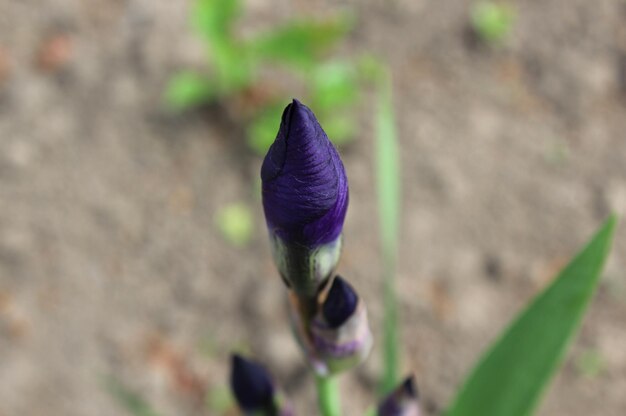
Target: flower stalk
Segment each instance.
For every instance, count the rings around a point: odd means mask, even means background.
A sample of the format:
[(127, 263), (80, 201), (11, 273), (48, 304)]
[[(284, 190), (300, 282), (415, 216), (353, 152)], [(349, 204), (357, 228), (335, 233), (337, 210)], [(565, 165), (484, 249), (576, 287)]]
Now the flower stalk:
[(336, 377), (334, 376), (316, 376), (316, 385), (318, 397), (318, 404), (320, 412), (322, 416), (341, 416), (341, 408), (339, 394)]
[[(293, 332), (315, 377), (320, 411), (323, 416), (340, 416), (341, 412), (336, 375), (361, 363), (368, 356), (373, 343), (364, 302), (347, 281), (333, 273), (339, 261), (343, 242), (342, 231), (349, 200), (348, 183), (344, 167), (338, 153), (310, 109), (295, 99), (284, 110), (276, 140), (269, 149), (261, 169), (263, 205), (274, 262), (281, 277), (287, 286), (289, 313)], [(280, 415), (272, 383), (264, 373), (253, 365), (242, 365), (243, 360), (236, 358), (233, 375), (233, 389), (242, 410), (248, 413), (251, 409), (261, 415)]]
[(332, 375), (353, 367), (363, 361), (371, 349), (372, 339), (364, 304), (350, 285), (340, 277), (331, 278), (339, 260), (343, 242), (342, 231), (349, 200), (348, 183), (344, 167), (338, 153), (310, 109), (295, 99), (285, 108), (277, 136), (264, 159), (261, 171), (263, 204), (274, 261), (281, 276), (287, 285), (291, 323), (295, 337), (316, 377), (320, 409), (324, 416), (340, 415), (336, 381)]

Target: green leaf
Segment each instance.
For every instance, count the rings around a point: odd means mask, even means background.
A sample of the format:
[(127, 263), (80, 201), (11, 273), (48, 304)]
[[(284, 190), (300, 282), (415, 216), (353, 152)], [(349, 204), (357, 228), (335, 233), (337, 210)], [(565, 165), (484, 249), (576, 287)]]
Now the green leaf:
[(229, 94), (233, 92), (247, 87), (252, 83), (254, 68), (251, 62), (247, 46), (236, 38), (232, 32), (232, 27), (236, 18), (240, 15), (242, 9), (240, 0), (196, 0), (192, 10), (191, 25), (204, 39), (207, 43), (208, 58), (215, 71), (215, 90), (221, 95)]
[(580, 324), (585, 311), (595, 291), (605, 261), (609, 252), (617, 218), (611, 216), (584, 249), (563, 269), (553, 283), (535, 298), (489, 350), (468, 378), (446, 416), (525, 416), (532, 415), (547, 385), (562, 361), (568, 345)]
[(379, 58), (370, 54), (365, 54), (361, 56), (357, 62), (357, 68), (360, 78), (364, 81), (369, 82), (374, 84), (378, 84), (385, 81), (388, 76), (386, 67), (383, 61)]
[(210, 54), (209, 59), (215, 69), (216, 83), (219, 87), (219, 91), (220, 95), (227, 95), (239, 90), (245, 89), (253, 83), (255, 67), (245, 46), (236, 40), (229, 39), (214, 44)]
[(326, 64), (317, 66), (314, 71), (311, 96), (312, 106), (319, 112), (336, 110), (336, 108), (349, 106), (357, 102), (359, 90), (358, 79), (355, 67), (347, 62), (334, 61)]
[(395, 274), (397, 253), (401, 190), (400, 171), (400, 161), (391, 90), (391, 79), (389, 73), (385, 70), (385, 75), (379, 85), (379, 103), (377, 113), (376, 150), (378, 204), (384, 279), (384, 328), (383, 341), (384, 371), (382, 383), (382, 393), (387, 394), (397, 385), (399, 362), (398, 345), (397, 302), (395, 288)]
[(127, 411), (134, 416), (160, 416), (157, 412), (153, 410), (151, 406), (139, 395), (131, 391), (122, 384), (116, 379), (112, 377), (106, 377), (103, 381), (106, 388), (116, 401)]
[(217, 41), (231, 37), (232, 26), (235, 20), (240, 14), (242, 7), (240, 0), (196, 0), (192, 7), (191, 26), (202, 36), (211, 43)]
[(216, 213), (215, 220), (217, 225), (223, 237), (234, 246), (241, 247), (247, 244), (251, 238), (253, 233), (254, 225), (253, 217), (251, 212), (247, 205), (240, 203), (233, 203), (222, 208)]
[(181, 111), (210, 101), (215, 97), (216, 91), (216, 87), (205, 77), (192, 72), (185, 71), (177, 74), (170, 80), (166, 88), (164, 99), (167, 107), (175, 111)]
[(292, 21), (268, 32), (259, 35), (250, 41), (249, 45), (251, 53), (257, 58), (269, 60), (278, 60), (306, 68), (310, 67), (316, 62), (320, 55), (329, 49), (348, 32), (351, 26), (351, 20), (345, 17), (340, 17), (325, 21), (303, 20)]
[(513, 24), (514, 16), (513, 11), (509, 5), (491, 1), (482, 1), (473, 5), (471, 12), (471, 21), (472, 27), (479, 37), (485, 41), (492, 43), (499, 43), (503, 41), (509, 33)]
[(283, 108), (283, 104), (271, 104), (262, 110), (251, 122), (247, 130), (247, 142), (250, 147), (257, 155), (264, 156), (275, 139), (279, 128), (282, 116)]
[(348, 143), (354, 139), (356, 132), (356, 127), (354, 118), (347, 110), (341, 111), (322, 113), (324, 112), (318, 111), (314, 112), (319, 115), (319, 121), (331, 141), (337, 146), (342, 146)]
[(386, 80), (380, 84), (379, 103), (377, 114), (376, 147), (377, 163), (377, 184), (379, 207), (381, 222), (382, 244), (385, 251), (396, 254), (397, 246), (400, 210), (400, 161), (394, 112), (392, 103), (391, 86), (391, 80), (388, 74)]

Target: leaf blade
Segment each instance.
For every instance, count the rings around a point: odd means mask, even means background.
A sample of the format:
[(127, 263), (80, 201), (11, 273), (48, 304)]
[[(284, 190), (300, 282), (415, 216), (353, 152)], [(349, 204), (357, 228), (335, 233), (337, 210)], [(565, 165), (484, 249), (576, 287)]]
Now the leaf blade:
[(384, 310), (383, 315), (384, 330), (383, 339), (383, 349), (384, 371), (381, 383), (381, 390), (383, 394), (389, 393), (396, 385), (398, 381), (399, 357), (399, 345), (398, 312), (395, 282), (399, 228), (401, 192), (400, 167), (400, 158), (392, 99), (391, 76), (386, 68), (380, 67), (379, 98), (376, 125), (376, 169), (378, 209), (383, 269)]
[(242, 10), (242, 4), (240, 0), (197, 0), (192, 4), (191, 23), (191, 27), (201, 36), (211, 43), (218, 42), (231, 36), (231, 30), (235, 20), (238, 18)]
[(336, 18), (324, 21), (310, 20), (294, 20), (260, 35), (249, 42), (250, 52), (258, 59), (277, 61), (288, 63), (305, 68), (312, 67), (318, 58), (336, 44), (339, 40), (345, 36), (351, 27), (351, 21), (346, 17), (341, 16)]
[(446, 416), (525, 416), (533, 414), (550, 380), (562, 361), (569, 343), (575, 334), (597, 285), (603, 265), (608, 255), (617, 219), (612, 215), (585, 247), (559, 274), (552, 284), (535, 298), (493, 345), (470, 374)]

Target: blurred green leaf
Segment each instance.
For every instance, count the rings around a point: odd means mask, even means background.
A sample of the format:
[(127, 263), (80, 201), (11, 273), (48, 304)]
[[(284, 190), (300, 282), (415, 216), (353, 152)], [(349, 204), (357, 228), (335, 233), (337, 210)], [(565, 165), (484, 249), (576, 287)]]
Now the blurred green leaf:
[(167, 106), (171, 109), (176, 111), (180, 111), (205, 103), (210, 102), (215, 96), (216, 92), (216, 88), (209, 79), (201, 75), (188, 71), (177, 73), (170, 81), (166, 88), (164, 99)]
[(383, 61), (377, 57), (370, 54), (365, 54), (358, 59), (357, 66), (359, 75), (364, 81), (373, 83), (378, 85), (381, 81), (385, 81), (385, 77), (387, 76), (386, 69), (385, 65)]
[(248, 87), (253, 83), (253, 73), (255, 69), (253, 63), (249, 56), (248, 51), (244, 45), (233, 40), (229, 40), (215, 45), (209, 57), (209, 61), (213, 64), (220, 89), (220, 94), (226, 95)]
[(472, 27), (478, 36), (485, 41), (492, 43), (498, 43), (503, 41), (509, 33), (513, 24), (514, 16), (513, 10), (508, 4), (492, 1), (480, 1), (472, 6), (471, 15), (471, 23)]
[(339, 61), (335, 61), (314, 67), (312, 73), (312, 80), (310, 98), (310, 103), (326, 133), (336, 146), (345, 145), (355, 137), (356, 127), (352, 106), (356, 103), (359, 93), (359, 81), (356, 67), (350, 63)]
[(343, 111), (329, 112), (325, 113), (317, 111), (314, 112), (319, 115), (319, 121), (331, 141), (337, 146), (342, 146), (348, 143), (354, 139), (356, 132), (356, 126), (354, 116), (349, 113), (347, 109)]
[(282, 104), (270, 104), (259, 113), (252, 121), (248, 127), (247, 132), (247, 141), (250, 148), (258, 155), (264, 156), (275, 139), (280, 126), (283, 110), (284, 108)]
[(298, 20), (289, 22), (277, 28), (257, 36), (249, 42), (251, 52), (254, 56), (261, 59), (278, 60), (306, 68), (314, 65), (321, 55), (329, 49), (348, 32), (351, 26), (351, 19), (342, 16), (326, 21)]
[(446, 415), (451, 416), (527, 416), (533, 413), (549, 381), (562, 361), (568, 345), (580, 324), (585, 311), (597, 286), (602, 269), (609, 252), (617, 218), (611, 216), (584, 249), (563, 269), (551, 285), (538, 295), (493, 345), (468, 378)]
[(241, 13), (242, 8), (240, 0), (196, 0), (192, 10), (192, 27), (208, 42), (208, 58), (215, 70), (215, 81), (216, 91), (221, 95), (228, 94), (248, 86), (252, 83), (252, 74), (253, 70), (247, 46), (236, 39), (232, 31), (232, 27), (235, 20)]
[(605, 359), (599, 351), (595, 349), (591, 349), (583, 352), (580, 355), (576, 360), (576, 367), (578, 372), (583, 375), (587, 377), (593, 378), (598, 376), (605, 369), (606, 365)]
[(399, 364), (398, 343), (397, 302), (395, 288), (395, 273), (396, 269), (401, 190), (400, 169), (400, 161), (394, 111), (392, 102), (391, 75), (385, 70), (383, 80), (379, 86), (379, 100), (376, 118), (376, 170), (378, 201), (379, 219), (384, 279), (384, 328), (383, 341), (384, 371), (382, 383), (382, 391), (384, 395), (389, 392), (397, 385)]
[(192, 7), (191, 24), (194, 29), (210, 43), (219, 42), (230, 37), (233, 23), (240, 14), (242, 9), (242, 5), (240, 0), (196, 0)]
[(251, 212), (247, 205), (240, 203), (233, 203), (222, 208), (216, 213), (215, 220), (217, 225), (223, 237), (234, 246), (241, 247), (248, 243), (252, 237), (254, 226), (253, 217)]
[(134, 416), (160, 416), (157, 412), (153, 410), (151, 406), (139, 395), (133, 392), (128, 389), (116, 379), (113, 377), (107, 377), (103, 380), (106, 388), (116, 401), (127, 411)]
[(377, 409), (372, 406), (370, 406), (367, 410), (366, 408), (365, 416), (377, 416)]
[(357, 101), (359, 92), (358, 75), (354, 66), (346, 62), (334, 61), (326, 64), (317, 66), (313, 72), (313, 79), (311, 97), (312, 105), (316, 110), (321, 112), (333, 110), (339, 107), (352, 105)]
[(212, 388), (208, 391), (207, 398), (207, 408), (213, 412), (210, 414), (223, 414), (233, 407), (235, 403), (233, 397), (229, 388), (225, 386), (217, 386)]

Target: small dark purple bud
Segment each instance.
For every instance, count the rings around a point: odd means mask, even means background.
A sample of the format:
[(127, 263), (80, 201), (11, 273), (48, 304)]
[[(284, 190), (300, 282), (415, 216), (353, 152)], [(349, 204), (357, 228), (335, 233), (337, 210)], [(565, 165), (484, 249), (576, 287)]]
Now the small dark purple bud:
[(339, 276), (336, 276), (333, 282), (327, 297), (322, 307), (324, 317), (330, 328), (338, 328), (351, 317), (356, 309), (358, 301), (358, 297), (351, 285)]
[(273, 407), (274, 399), (274, 387), (270, 377), (266, 369), (262, 366), (252, 361), (246, 359), (234, 353), (232, 357), (231, 387), (237, 402), (244, 412), (263, 411)]
[(414, 376), (410, 376), (405, 379), (401, 386), (401, 389), (404, 395), (405, 396), (410, 398), (417, 399), (419, 398), (417, 387), (415, 383)]
[(420, 413), (418, 399), (418, 393), (413, 376), (409, 376), (393, 391), (382, 401), (378, 408), (377, 416), (419, 416)]
[[(317, 311), (307, 328), (309, 332), (303, 336), (296, 330), (296, 334), (304, 348), (310, 365), (318, 375), (325, 375), (338, 373), (352, 368), (363, 362), (371, 350), (373, 343), (373, 339), (369, 326), (365, 304), (350, 284), (337, 275), (331, 285), (321, 306)], [(296, 322), (300, 320), (291, 318)]]
[(277, 137), (267, 153), (261, 169), (263, 204), (267, 223), (271, 233), (279, 237), (287, 244), (295, 243), (307, 247), (314, 247), (334, 241), (340, 236), (348, 204), (348, 185), (344, 167), (337, 151), (328, 138), (311, 110), (296, 99), (285, 108)]

